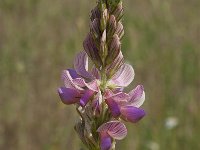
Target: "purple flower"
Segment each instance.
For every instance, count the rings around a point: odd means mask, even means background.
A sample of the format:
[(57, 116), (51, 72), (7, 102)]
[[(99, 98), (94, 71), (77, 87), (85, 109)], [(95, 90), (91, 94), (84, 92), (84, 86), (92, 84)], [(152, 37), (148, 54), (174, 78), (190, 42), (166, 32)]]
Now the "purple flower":
[[(145, 95), (143, 86), (139, 85), (134, 89), (128, 93), (122, 92), (133, 80), (135, 75), (134, 70), (131, 65), (125, 63), (121, 49), (121, 40), (124, 34), (124, 28), (121, 21), (123, 13), (122, 1), (119, 0), (115, 1), (109, 0), (111, 1), (97, 0), (97, 6), (91, 11), (90, 20), (90, 31), (83, 42), (83, 46), (84, 50), (77, 54), (74, 61), (74, 69), (67, 69), (62, 72), (62, 79), (64, 83), (64, 86), (58, 89), (58, 93), (63, 103), (68, 105), (72, 104), (76, 104), (76, 109), (80, 117), (79, 121), (75, 124), (75, 129), (80, 138), (87, 148), (91, 150), (96, 149), (106, 150), (115, 149), (115, 140), (122, 140), (127, 134), (127, 130), (121, 119), (128, 122), (136, 123), (146, 115), (143, 109), (139, 108), (145, 102)], [(89, 57), (93, 65), (91, 70), (88, 69), (88, 59)]]
[(144, 110), (139, 108), (143, 103), (145, 99), (145, 95), (144, 90), (142, 85), (139, 85), (128, 94), (121, 92), (116, 93), (116, 94), (111, 91), (107, 91), (107, 92), (104, 96), (106, 100), (106, 102), (110, 110), (113, 117), (118, 118), (116, 117), (121, 117), (123, 120), (128, 121), (134, 123), (138, 122), (141, 119), (145, 116), (145, 114)]
[(77, 90), (70, 88), (62, 87), (58, 89), (58, 92), (61, 99), (64, 104), (73, 104), (78, 102), (81, 96), (80, 92)]
[(112, 121), (105, 123), (100, 126), (97, 131), (99, 132), (100, 138), (100, 146), (101, 150), (109, 150), (112, 146), (112, 140), (114, 139), (118, 140), (122, 140), (127, 134), (127, 130), (124, 124), (119, 121)]
[(58, 91), (60, 97), (63, 103), (68, 104), (73, 104), (77, 103), (83, 107), (87, 104), (90, 99), (97, 93), (99, 92), (99, 87), (97, 77), (97, 71), (96, 69), (92, 69), (91, 73), (89, 72), (88, 71), (88, 58), (86, 53), (84, 52), (80, 52), (76, 57), (74, 63), (74, 68), (76, 69), (68, 69), (63, 71), (62, 75), (62, 79), (64, 82), (64, 87), (59, 88)]
[[(58, 92), (63, 103), (68, 104), (74, 104), (76, 103), (83, 107), (86, 106), (89, 101), (93, 99), (93, 106), (95, 110), (101, 111), (99, 107), (102, 102), (102, 96), (100, 90), (100, 78), (99, 72), (94, 66), (90, 72), (88, 70), (88, 57), (86, 53), (82, 51), (76, 57), (74, 62), (74, 66), (75, 70), (71, 69), (64, 70), (62, 74), (62, 78), (64, 82), (65, 87), (58, 88)], [(134, 123), (140, 120), (145, 114), (144, 110), (139, 108), (143, 103), (145, 99), (145, 95), (144, 90), (142, 85), (139, 85), (134, 89), (127, 94), (122, 92), (123, 88), (129, 85), (133, 81), (134, 77), (134, 71), (131, 65), (127, 64), (123, 64), (120, 68), (112, 77), (108, 82), (105, 91), (104, 98), (111, 112), (112, 116), (116, 118), (119, 117), (127, 121), (134, 122)], [(115, 90), (112, 90), (113, 86)]]

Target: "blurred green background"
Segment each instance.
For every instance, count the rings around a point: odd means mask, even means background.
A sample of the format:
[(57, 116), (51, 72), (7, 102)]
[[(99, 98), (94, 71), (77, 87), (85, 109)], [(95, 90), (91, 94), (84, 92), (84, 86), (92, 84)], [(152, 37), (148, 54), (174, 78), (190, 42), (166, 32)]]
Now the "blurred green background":
[[(88, 31), (89, 12), (96, 5), (94, 0), (4, 0), (0, 0), (0, 150), (78, 150), (81, 145), (79, 140), (73, 128), (77, 116), (75, 110), (72, 106), (66, 106), (60, 102), (57, 92), (57, 87), (61, 86), (60, 75), (61, 71), (66, 68), (72, 67), (73, 63), (73, 58), (78, 51), (82, 50), (82, 43)], [(125, 27), (125, 35), (122, 45), (125, 58), (134, 68), (137, 74), (131, 88), (139, 84), (143, 84), (146, 92), (146, 101), (143, 107), (147, 111), (147, 115), (139, 124), (133, 124), (127, 123), (129, 132), (127, 137), (122, 141), (118, 142), (117, 150), (200, 150), (200, 144), (200, 74), (200, 0), (124, 0), (125, 13), (123, 22)]]

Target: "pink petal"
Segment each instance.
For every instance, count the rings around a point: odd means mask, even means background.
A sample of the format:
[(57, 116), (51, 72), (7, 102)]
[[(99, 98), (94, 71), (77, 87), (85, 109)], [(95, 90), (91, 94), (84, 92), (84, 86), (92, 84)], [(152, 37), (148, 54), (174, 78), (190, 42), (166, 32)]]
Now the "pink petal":
[(77, 73), (83, 77), (85, 78), (92, 79), (93, 77), (88, 71), (88, 57), (86, 53), (87, 52), (82, 51), (76, 55), (74, 62), (74, 67)]
[(121, 101), (127, 101), (128, 98), (129, 100), (129, 95), (123, 92), (119, 92), (115, 94), (110, 97), (112, 98), (116, 101), (120, 102)]
[(86, 83), (86, 87), (93, 91), (98, 92), (99, 90), (99, 86), (97, 82), (97, 80), (94, 80), (88, 83)]
[(124, 139), (127, 134), (127, 130), (124, 124), (119, 121), (111, 121), (106, 123), (105, 123), (100, 126), (97, 131), (101, 133), (106, 132), (113, 138), (119, 140)]
[(112, 99), (118, 103), (118, 104), (123, 103), (127, 103), (127, 100), (130, 99), (129, 95), (125, 93), (120, 91), (121, 92), (115, 93), (114, 93), (110, 90), (106, 90), (104, 97), (107, 99), (111, 98)]
[(145, 114), (144, 110), (136, 107), (130, 106), (125, 106), (121, 107), (122, 120), (123, 118), (126, 122), (127, 121), (134, 123), (135, 123), (137, 122), (145, 116)]
[(82, 88), (74, 84), (73, 80), (73, 76), (75, 76), (70, 74), (72, 72), (69, 70), (65, 70), (62, 72), (62, 76), (61, 77), (64, 82), (65, 87), (68, 88), (72, 88), (80, 90), (84, 90)]
[(75, 78), (77, 79), (73, 79), (72, 82), (76, 85), (83, 88), (84, 87), (86, 86), (86, 83), (84, 79), (82, 78)]
[(138, 85), (137, 87), (130, 92), (129, 93), (130, 99), (129, 100), (129, 104), (135, 107), (139, 107), (144, 103), (145, 99), (145, 94), (144, 89), (142, 85)]
[(112, 83), (117, 85), (118, 86), (125, 87), (127, 86), (133, 81), (135, 73), (134, 75), (134, 71), (131, 65), (127, 64), (123, 64), (125, 65), (122, 65), (118, 72), (112, 77), (111, 82)]
[(91, 90), (97, 92), (99, 91), (99, 86), (97, 82), (97, 80), (94, 80), (88, 83), (86, 83), (84, 79), (80, 78), (75, 78), (77, 79), (73, 79), (72, 81), (74, 85), (81, 87), (81, 88), (86, 87)]
[(78, 102), (81, 96), (79, 92), (77, 90), (63, 87), (62, 87), (58, 89), (58, 92), (61, 99), (64, 104), (69, 104), (67, 105), (72, 104), (73, 104)]

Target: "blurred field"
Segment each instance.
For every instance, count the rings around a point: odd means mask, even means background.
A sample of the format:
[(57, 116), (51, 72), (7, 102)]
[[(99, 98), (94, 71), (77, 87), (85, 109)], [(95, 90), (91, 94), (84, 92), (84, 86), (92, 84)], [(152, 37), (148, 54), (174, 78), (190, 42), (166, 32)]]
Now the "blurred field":
[[(0, 3), (0, 150), (78, 150), (81, 144), (73, 129), (73, 125), (76, 121), (76, 113), (73, 107), (65, 106), (60, 103), (56, 90), (61, 85), (60, 76), (61, 70), (72, 66), (72, 61), (75, 54), (82, 49), (82, 42), (88, 31), (89, 12), (95, 6), (95, 0), (16, 0), (1, 0)], [(138, 84), (143, 84), (146, 90), (146, 101), (144, 107), (147, 112), (147, 116), (138, 124), (127, 124), (129, 132), (126, 139), (118, 143), (118, 150), (200, 150), (200, 113), (199, 109), (200, 105), (200, 19), (200, 0), (124, 0), (125, 12), (124, 22), (126, 35), (123, 40), (123, 52), (126, 60), (134, 66), (136, 76), (132, 87)], [(169, 117), (175, 118), (175, 124), (170, 127)]]

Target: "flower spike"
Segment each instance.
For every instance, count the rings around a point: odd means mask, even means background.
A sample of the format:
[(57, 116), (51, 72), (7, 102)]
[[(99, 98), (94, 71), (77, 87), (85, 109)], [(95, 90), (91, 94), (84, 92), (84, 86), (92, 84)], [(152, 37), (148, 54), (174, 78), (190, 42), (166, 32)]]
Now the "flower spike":
[[(74, 127), (81, 140), (88, 150), (115, 150), (116, 140), (123, 140), (127, 134), (127, 130), (125, 124), (122, 122), (127, 122), (136, 123), (142, 119), (145, 115), (145, 111), (139, 107), (145, 102), (145, 94), (143, 85), (139, 85), (128, 93), (124, 92), (124, 89), (133, 81), (135, 74), (133, 67), (130, 65), (125, 63), (121, 49), (122, 39), (124, 35), (124, 28), (122, 23), (123, 9), (122, 0), (97, 0), (97, 6), (91, 11), (89, 27), (89, 32), (83, 42), (83, 50), (76, 55), (74, 61), (74, 69), (69, 69), (63, 70), (61, 77), (64, 84), (65, 85), (58, 88), (58, 93), (62, 102), (67, 105), (75, 105), (77, 111), (80, 116), (80, 118)], [(91, 60), (92, 68), (89, 67), (89, 59)]]

